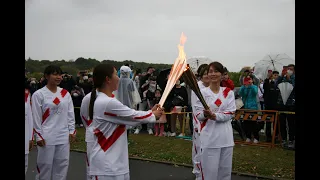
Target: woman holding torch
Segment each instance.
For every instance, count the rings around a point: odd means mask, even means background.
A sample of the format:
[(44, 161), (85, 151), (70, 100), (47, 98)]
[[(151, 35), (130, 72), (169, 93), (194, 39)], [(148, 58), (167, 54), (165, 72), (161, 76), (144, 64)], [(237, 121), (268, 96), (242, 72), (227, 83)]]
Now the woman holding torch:
[[(150, 111), (137, 111), (128, 107), (113, 97), (112, 93), (118, 89), (119, 81), (116, 69), (112, 66), (108, 64), (99, 64), (94, 69), (93, 74), (94, 88), (91, 94), (89, 106), (89, 117), (93, 117), (92, 125), (94, 136), (94, 141), (89, 158), (89, 165), (90, 163), (89, 173), (93, 178), (101, 180), (130, 180), (129, 171), (128, 146), (126, 130), (126, 125), (135, 126), (144, 123), (165, 123), (164, 119), (156, 120), (156, 116), (158, 118), (162, 115), (163, 111), (157, 104)], [(96, 89), (100, 93), (96, 97)]]
[(222, 64), (218, 62), (214, 62), (209, 65), (208, 75), (210, 79), (210, 86), (200, 90), (209, 108), (207, 111), (198, 98), (194, 106), (195, 107), (196, 117), (201, 123), (200, 126), (200, 167), (202, 180), (231, 180), (232, 163), (233, 147), (234, 146), (233, 131), (231, 124), (231, 119), (236, 109), (234, 93), (232, 90), (226, 87), (220, 87), (221, 78), (224, 72), (224, 68)]
[[(195, 108), (194, 106), (197, 100), (197, 96), (196, 95), (192, 90), (191, 95), (191, 102), (193, 114), (192, 122), (193, 126), (193, 134), (192, 138), (193, 142), (192, 152), (193, 170), (193, 174), (195, 174), (196, 178), (201, 177), (200, 170), (200, 166), (198, 156), (199, 158), (198, 154), (200, 153), (200, 141), (199, 137), (200, 129), (200, 123), (195, 116), (196, 114)], [(200, 79), (198, 82), (198, 85), (200, 90), (210, 85), (210, 80), (208, 76), (208, 64), (203, 64), (198, 68), (197, 72)]]

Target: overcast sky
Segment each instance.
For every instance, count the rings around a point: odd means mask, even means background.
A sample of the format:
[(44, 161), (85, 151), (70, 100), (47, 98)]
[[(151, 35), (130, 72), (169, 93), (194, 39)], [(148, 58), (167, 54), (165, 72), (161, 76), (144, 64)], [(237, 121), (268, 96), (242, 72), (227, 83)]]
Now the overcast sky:
[(109, 59), (120, 61), (126, 60), (141, 61), (153, 63), (173, 63), (178, 54), (177, 46), (182, 31), (188, 38), (185, 46), (186, 57), (199, 56), (206, 56), (215, 61), (219, 61), (231, 71), (238, 71), (244, 66), (251, 66), (256, 62), (262, 59), (266, 54), (285, 53), (294, 59), (295, 55), (295, 9), (294, 0), (26, 0), (25, 31), (25, 57), (40, 60), (68, 60), (80, 57), (102, 60)]

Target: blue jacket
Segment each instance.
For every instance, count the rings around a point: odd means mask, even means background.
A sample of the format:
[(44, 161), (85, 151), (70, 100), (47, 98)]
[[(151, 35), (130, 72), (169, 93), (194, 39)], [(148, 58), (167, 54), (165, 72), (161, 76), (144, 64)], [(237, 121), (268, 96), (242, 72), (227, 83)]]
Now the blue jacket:
[(240, 87), (239, 94), (242, 98), (244, 105), (244, 109), (249, 109), (258, 110), (257, 98), (258, 88), (256, 85), (250, 85), (247, 87), (246, 87), (243, 85)]

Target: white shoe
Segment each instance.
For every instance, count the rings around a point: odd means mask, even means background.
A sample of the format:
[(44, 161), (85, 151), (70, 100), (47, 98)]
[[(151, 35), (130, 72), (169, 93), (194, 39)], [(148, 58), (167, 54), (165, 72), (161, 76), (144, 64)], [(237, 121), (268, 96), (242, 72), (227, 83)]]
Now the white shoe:
[(163, 132), (163, 136), (167, 136), (167, 133), (165, 132)]
[(139, 134), (140, 130), (138, 129), (136, 129), (134, 133), (135, 134)]
[(167, 132), (166, 134), (169, 138), (171, 136), (171, 132)]
[(176, 136), (176, 133), (170, 133), (172, 134), (169, 136), (174, 137)]
[(254, 139), (253, 143), (257, 144), (258, 143), (260, 142), (256, 139)]
[(152, 135), (153, 133), (152, 129), (149, 129), (148, 131), (149, 135)]
[(184, 136), (184, 134), (182, 133), (180, 133), (179, 136), (180, 137)]
[(251, 142), (251, 139), (247, 138), (246, 141), (247, 142)]

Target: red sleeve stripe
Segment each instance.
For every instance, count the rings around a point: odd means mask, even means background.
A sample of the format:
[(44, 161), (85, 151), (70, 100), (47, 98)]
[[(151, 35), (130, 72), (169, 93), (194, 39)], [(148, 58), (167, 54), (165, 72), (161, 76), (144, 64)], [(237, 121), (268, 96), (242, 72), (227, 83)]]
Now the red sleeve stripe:
[(225, 112), (222, 114), (236, 114), (233, 112)]
[(34, 128), (34, 132), (38, 135), (39, 135), (39, 137), (43, 140), (45, 139), (40, 135), (42, 134), (38, 133)]
[(87, 126), (91, 126), (90, 125), (92, 122), (92, 120), (88, 120), (83, 116), (81, 116), (84, 121), (86, 122)]
[(117, 115), (112, 113), (106, 112), (104, 112), (104, 115), (113, 116), (117, 116)]
[(153, 113), (151, 111), (150, 113), (144, 116), (133, 117), (135, 118), (133, 119), (144, 119), (149, 117), (152, 116)]
[(62, 89), (61, 92), (61, 96), (63, 97), (69, 92), (65, 89)]
[(203, 121), (200, 125), (200, 133), (202, 130), (205, 126), (207, 122), (207, 119)]
[(195, 121), (197, 125), (198, 124), (198, 120), (197, 119), (194, 115), (193, 117)]
[(43, 124), (45, 120), (49, 117), (50, 113), (50, 109), (49, 108), (47, 109), (46, 110), (43, 115), (42, 118), (42, 124)]

